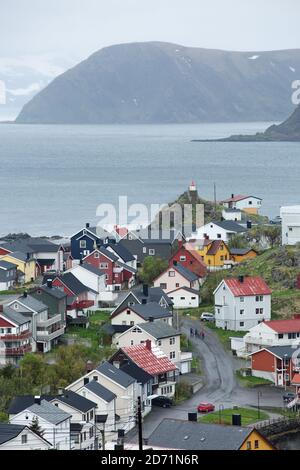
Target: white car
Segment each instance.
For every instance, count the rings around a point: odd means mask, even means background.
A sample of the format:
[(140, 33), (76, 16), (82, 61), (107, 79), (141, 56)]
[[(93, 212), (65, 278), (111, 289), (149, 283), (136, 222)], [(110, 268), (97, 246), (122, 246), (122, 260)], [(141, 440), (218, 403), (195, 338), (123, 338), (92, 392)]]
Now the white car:
[(215, 321), (215, 315), (211, 313), (205, 312), (204, 311), (201, 315), (201, 320), (204, 321)]

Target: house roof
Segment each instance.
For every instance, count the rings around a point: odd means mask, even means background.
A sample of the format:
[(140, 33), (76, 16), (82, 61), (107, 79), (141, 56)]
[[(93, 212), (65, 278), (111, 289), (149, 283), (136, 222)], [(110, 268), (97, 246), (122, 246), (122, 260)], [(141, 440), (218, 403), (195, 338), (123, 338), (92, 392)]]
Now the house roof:
[(234, 195), (234, 196), (229, 198), (222, 201), (221, 202), (221, 203), (232, 202), (237, 202), (246, 199), (250, 197), (252, 197), (256, 199), (262, 200), (262, 199), (255, 196), (247, 195)]
[[(178, 272), (186, 279), (190, 282), (191, 282), (195, 281), (199, 279), (199, 276), (197, 275), (192, 271), (183, 266), (182, 264), (178, 263), (177, 265), (173, 265), (172, 268), (176, 270)], [(167, 270), (168, 271), (170, 268), (167, 269)]]
[(99, 366), (98, 366), (96, 370), (110, 379), (125, 388), (126, 388), (135, 382), (135, 379), (134, 379), (127, 374), (106, 361)]
[(139, 287), (135, 287), (129, 292), (131, 292), (137, 297), (140, 302), (144, 299), (150, 300), (148, 301), (151, 302), (156, 302), (158, 303), (161, 299), (163, 297), (167, 304), (170, 306), (173, 304), (171, 300), (165, 292), (159, 287), (148, 287), (148, 296), (145, 296), (143, 290), (143, 286), (137, 286)]
[(71, 418), (71, 415), (62, 410), (45, 400), (42, 400), (40, 405), (36, 404), (31, 405), (27, 410), (30, 411), (38, 416), (55, 425), (59, 424), (60, 422), (64, 421), (69, 418)]
[(68, 289), (72, 291), (75, 295), (80, 295), (80, 294), (89, 290), (90, 289), (83, 284), (70, 272), (61, 276), (57, 276), (58, 280), (59, 279), (65, 284)]
[(16, 251), (21, 252), (25, 254), (30, 253), (47, 252), (51, 252), (56, 253), (60, 249), (60, 245), (55, 244), (46, 239), (29, 237), (25, 239), (8, 242), (2, 245), (1, 246), (5, 249), (9, 250), (11, 253)]
[(110, 336), (112, 336), (116, 333), (122, 333), (130, 329), (130, 325), (114, 325), (107, 323), (102, 327), (102, 328), (104, 332)]
[(180, 335), (180, 332), (165, 322), (163, 321), (157, 320), (159, 321), (151, 322), (147, 322), (140, 324), (136, 325), (146, 332), (148, 333), (156, 339), (161, 339), (175, 336)]
[(4, 306), (3, 311), (3, 315), (9, 320), (10, 320), (17, 325), (22, 325), (31, 321), (20, 313), (8, 306)]
[(248, 248), (230, 248), (230, 253), (233, 255), (244, 255), (252, 251), (256, 252), (256, 250), (250, 247), (246, 247)]
[(300, 375), (299, 373), (295, 373), (292, 379), (292, 384), (300, 385)]
[[(32, 395), (16, 395), (11, 401), (8, 408), (8, 414), (14, 415), (19, 413), (24, 410), (27, 409), (34, 404), (34, 396)], [(43, 396), (40, 398), (47, 400), (51, 399), (54, 397), (52, 396)]]
[(288, 358), (286, 359), (291, 359), (293, 355), (297, 352), (297, 349), (292, 347), (293, 346), (275, 346), (271, 347), (268, 347), (255, 351), (249, 355), (254, 355), (258, 353), (260, 353), (264, 350), (269, 352), (275, 356), (281, 359)]
[(265, 295), (271, 295), (272, 291), (268, 286), (263, 278), (256, 276), (258, 277), (244, 277), (243, 282), (236, 278), (232, 278), (224, 279), (225, 283), (235, 297), (242, 296)]
[(243, 443), (252, 432), (252, 428), (248, 427), (232, 426), (216, 424), (207, 424), (199, 422), (193, 422), (176, 419), (164, 418), (161, 422), (149, 437), (148, 444), (152, 446), (166, 447), (168, 448), (186, 450), (237, 450), (241, 447)]
[(90, 400), (70, 390), (66, 390), (63, 395), (57, 395), (53, 400), (53, 401), (57, 400), (70, 406), (84, 413), (88, 412), (88, 411), (97, 406), (97, 404)]
[(16, 269), (16, 265), (14, 264), (0, 259), (0, 269), (7, 270)]
[[(9, 256), (15, 259), (23, 262), (28, 261), (27, 254), (19, 251), (14, 251), (10, 253), (9, 253), (6, 255), (3, 256)], [(30, 257), (29, 259), (30, 261), (34, 260), (35, 262), (34, 258)]]
[(42, 266), (52, 266), (54, 264), (55, 260), (54, 258), (47, 258), (49, 259), (41, 258), (37, 258), (36, 260), (39, 265)]
[(127, 373), (128, 375), (132, 377), (139, 383), (145, 384), (146, 383), (152, 380), (153, 377), (147, 372), (134, 363), (132, 362), (128, 362), (123, 364), (120, 368), (123, 372)]
[(169, 295), (175, 292), (182, 290), (184, 290), (191, 293), (199, 296), (200, 294), (198, 290), (184, 286), (177, 288), (172, 291), (168, 292)]
[(242, 233), (246, 231), (246, 229), (242, 226), (234, 221), (226, 220), (222, 221), (214, 221), (210, 222), (225, 230), (231, 232)]
[(38, 290), (40, 290), (60, 300), (60, 299), (67, 297), (67, 294), (62, 290), (54, 286), (52, 287), (51, 288), (46, 285), (42, 285), (37, 288), (35, 292)]
[(133, 261), (135, 258), (131, 252), (123, 245), (118, 243), (114, 244), (111, 244), (105, 245), (105, 248), (111, 248), (125, 263), (128, 262)]
[(108, 389), (95, 380), (91, 380), (88, 384), (84, 385), (84, 387), (102, 399), (106, 402), (109, 403), (115, 399), (116, 395)]
[(284, 320), (278, 320), (264, 321), (263, 324), (264, 324), (270, 328), (278, 333), (283, 333), (300, 332), (300, 319), (288, 319)]
[(97, 275), (98, 276), (104, 276), (105, 274), (104, 272), (99, 269), (95, 266), (91, 264), (87, 263), (83, 263), (82, 265), (79, 265), (83, 268), (92, 273)]
[(18, 425), (5, 423), (0, 423), (0, 445), (13, 439), (17, 437), (26, 427), (27, 426), (22, 425)]
[(99, 248), (98, 247), (98, 251), (108, 258), (109, 259), (114, 262), (118, 261), (118, 257), (115, 254), (108, 250), (103, 246)]
[(32, 295), (27, 295), (26, 297), (22, 296), (11, 302), (10, 305), (15, 304), (13, 303), (18, 302), (22, 309), (22, 305), (23, 305), (27, 308), (34, 311), (35, 312), (39, 313), (43, 311), (48, 309), (48, 308), (45, 304), (31, 296)]
[(150, 375), (154, 376), (165, 373), (170, 371), (174, 371), (177, 369), (174, 363), (172, 363), (169, 359), (159, 348), (152, 346), (151, 351), (146, 344), (141, 344), (133, 346), (120, 348), (127, 356), (133, 362), (139, 367), (146, 371)]
[(124, 310), (128, 308), (132, 310), (145, 320), (149, 320), (151, 317), (155, 319), (162, 318), (166, 318), (172, 316), (172, 313), (155, 302), (149, 302), (151, 303), (143, 304), (136, 304), (132, 306), (128, 307), (124, 307)]
[(210, 246), (207, 252), (207, 255), (216, 255), (220, 248), (224, 242), (221, 240), (212, 240), (210, 244)]

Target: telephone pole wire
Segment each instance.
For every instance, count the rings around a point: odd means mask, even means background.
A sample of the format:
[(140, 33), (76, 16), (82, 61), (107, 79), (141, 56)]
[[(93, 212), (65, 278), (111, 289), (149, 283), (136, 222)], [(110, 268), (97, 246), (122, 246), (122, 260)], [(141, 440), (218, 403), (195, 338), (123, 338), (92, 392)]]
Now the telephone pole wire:
[(142, 420), (142, 413), (141, 402), (141, 398), (139, 395), (138, 399), (137, 414), (138, 422), (138, 426), (139, 444), (139, 450), (142, 451), (143, 449), (143, 439)]

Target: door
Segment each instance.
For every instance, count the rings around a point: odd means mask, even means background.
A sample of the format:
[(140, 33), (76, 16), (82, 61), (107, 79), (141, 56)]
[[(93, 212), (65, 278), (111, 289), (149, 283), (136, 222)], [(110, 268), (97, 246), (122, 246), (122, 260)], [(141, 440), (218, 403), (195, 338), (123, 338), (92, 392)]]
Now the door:
[(281, 373), (277, 375), (277, 385), (279, 386), (283, 386), (283, 374)]

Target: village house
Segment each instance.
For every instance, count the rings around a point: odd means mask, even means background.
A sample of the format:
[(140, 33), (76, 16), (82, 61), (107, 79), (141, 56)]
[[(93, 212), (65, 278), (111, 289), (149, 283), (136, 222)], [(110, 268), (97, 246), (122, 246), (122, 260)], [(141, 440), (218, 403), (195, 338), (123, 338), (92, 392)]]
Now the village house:
[(175, 261), (194, 273), (201, 279), (205, 278), (207, 274), (207, 269), (206, 265), (201, 256), (195, 251), (191, 251), (184, 246), (182, 241), (178, 241), (178, 249), (172, 256), (169, 261), (169, 267), (173, 266)]
[(65, 324), (62, 320), (61, 314), (51, 315), (47, 306), (41, 302), (25, 292), (24, 295), (9, 303), (8, 306), (13, 310), (21, 314), (30, 320), (32, 336), (32, 351), (44, 352), (49, 352), (53, 346), (57, 344), (59, 337), (63, 335), (65, 330)]
[(96, 249), (106, 243), (112, 242), (113, 244), (116, 240), (116, 236), (100, 227), (91, 227), (89, 223), (86, 223), (86, 226), (75, 234), (70, 237), (71, 241), (71, 253), (73, 260), (78, 262)]
[(10, 364), (17, 365), (24, 356), (27, 353), (32, 351), (32, 342), (31, 319), (20, 314), (9, 307), (0, 305), (0, 366), (2, 366)]
[(286, 387), (292, 384), (295, 376), (296, 381), (300, 377), (299, 373), (300, 369), (299, 365), (299, 350), (290, 346), (275, 346), (271, 347), (267, 347), (254, 352), (251, 355), (251, 366), (252, 376), (259, 377), (269, 380), (277, 386)]
[(216, 326), (223, 329), (237, 331), (247, 331), (254, 326), (263, 321), (270, 320), (271, 316), (271, 291), (265, 281), (260, 277), (251, 277), (239, 276), (239, 278), (231, 278), (222, 280), (214, 292)]
[(12, 264), (16, 266), (17, 270), (18, 278), (16, 284), (28, 283), (33, 282), (36, 278), (38, 273), (38, 269), (36, 260), (28, 253), (28, 254), (20, 252), (13, 252), (4, 254), (4, 250), (0, 246), (0, 262), (7, 262)]
[(8, 262), (0, 259), (0, 291), (4, 291), (9, 290), (18, 283), (18, 274), (17, 269), (18, 271), (17, 265)]
[(49, 450), (53, 448), (51, 443), (42, 437), (35, 433), (26, 425), (21, 425), (5, 423), (0, 423), (0, 450), (16, 451), (31, 450)]
[(53, 283), (51, 279), (49, 279), (46, 284), (35, 288), (34, 290), (31, 290), (30, 295), (35, 299), (40, 301), (48, 307), (49, 315), (52, 317), (58, 315), (61, 317), (61, 322), (65, 324), (66, 320), (67, 306), (67, 294), (63, 290), (53, 286)]
[(204, 240), (202, 239), (211, 240), (222, 240), (226, 243), (228, 243), (232, 237), (246, 232), (246, 228), (236, 222), (229, 220), (225, 220), (221, 221), (212, 221), (198, 228), (196, 232), (192, 234), (188, 241), (195, 240)]
[(132, 268), (136, 271), (137, 267), (137, 260), (135, 256), (123, 245), (119, 243), (113, 243), (105, 245), (104, 246), (107, 250), (112, 252), (118, 259), (119, 262)]
[(71, 270), (67, 271), (77, 278), (81, 283), (96, 293), (95, 305), (99, 306), (103, 295), (106, 290), (106, 277), (105, 273), (98, 268), (91, 264), (85, 263), (82, 260), (79, 265), (74, 266)]
[(125, 360), (120, 366), (120, 370), (121, 370), (132, 377), (136, 380), (136, 396), (141, 397), (141, 401), (142, 415), (143, 418), (151, 412), (152, 408), (152, 397), (151, 395), (152, 391), (152, 387), (154, 379), (153, 376), (133, 362)]
[(178, 309), (187, 308), (198, 308), (201, 302), (200, 291), (192, 288), (186, 287), (180, 287), (168, 293), (169, 296), (173, 303), (174, 308)]
[(230, 248), (230, 259), (236, 263), (240, 263), (257, 257), (257, 251), (254, 249), (250, 247), (246, 248)]
[(282, 245), (294, 245), (300, 242), (300, 205), (296, 205), (292, 206), (287, 206), (281, 207), (280, 212), (280, 216), (282, 220)]
[(241, 210), (250, 214), (258, 214), (258, 213), (261, 208), (262, 203), (262, 199), (254, 196), (236, 195), (232, 194), (231, 197), (225, 200), (221, 201), (221, 204), (227, 209), (237, 209)]
[(39, 425), (44, 432), (43, 437), (45, 439), (57, 450), (71, 450), (70, 426), (71, 422), (71, 415), (45, 400), (42, 400), (41, 397), (35, 397), (34, 404), (27, 406), (20, 412), (11, 416), (10, 419), (10, 423), (25, 426), (30, 426), (35, 419), (37, 419)]
[(135, 426), (135, 407), (137, 398), (136, 391), (136, 380), (118, 368), (106, 361), (71, 384), (66, 387), (66, 390), (71, 390), (75, 392), (79, 391), (91, 381), (97, 381), (107, 389), (116, 395), (115, 405), (116, 403), (115, 413), (117, 416), (117, 428), (125, 430), (126, 433)]
[(192, 253), (196, 253), (202, 260), (202, 261), (207, 267), (208, 271), (214, 271), (225, 268), (230, 266), (230, 262), (231, 256), (229, 248), (226, 243), (222, 240), (212, 240), (207, 238), (202, 240), (190, 240), (186, 245), (187, 250)]
[(175, 394), (176, 381), (179, 371), (173, 362), (163, 353), (161, 349), (154, 345), (148, 338), (145, 343), (121, 348), (110, 358), (110, 362), (120, 368), (124, 362), (130, 361), (134, 363), (153, 377), (151, 395), (159, 396), (164, 395), (172, 398)]
[(222, 218), (225, 220), (229, 220), (237, 222), (241, 222), (242, 218), (242, 212), (240, 209), (232, 208), (223, 208), (222, 213)]
[(265, 321), (251, 328), (247, 334), (242, 338), (231, 338), (231, 349), (239, 356), (247, 355), (258, 350), (265, 348), (277, 346), (287, 346), (294, 347), (300, 345), (300, 320), (299, 315), (295, 315), (293, 319), (288, 319)]
[(200, 285), (200, 281), (199, 277), (195, 273), (190, 270), (186, 268), (176, 261), (173, 261), (173, 266), (168, 268), (153, 281), (154, 287), (159, 287), (168, 294), (179, 288), (183, 287), (187, 287), (199, 291)]
[(164, 418), (159, 424), (147, 440), (147, 444), (154, 448), (158, 447), (163, 449), (192, 450), (202, 451), (209, 450), (234, 451), (238, 450), (243, 451), (275, 450), (274, 446), (255, 428), (236, 426), (225, 426), (221, 424), (208, 424), (191, 420), (187, 421), (178, 419)]
[[(111, 314), (111, 326), (113, 329), (115, 325), (129, 326), (129, 327), (145, 322), (152, 321), (156, 321), (160, 320), (165, 322), (170, 325), (172, 325), (173, 313), (167, 309), (154, 302), (149, 303), (136, 304), (129, 306), (124, 306), (123, 310), (119, 310)], [(125, 327), (123, 331), (125, 331)]]
[(136, 269), (129, 265), (123, 263), (119, 261), (119, 257), (117, 256), (111, 251), (104, 247), (99, 247), (101, 248), (95, 250), (84, 258), (83, 262), (94, 266), (104, 273), (105, 275), (106, 290), (111, 291), (120, 291), (123, 289), (130, 289), (135, 283)]

